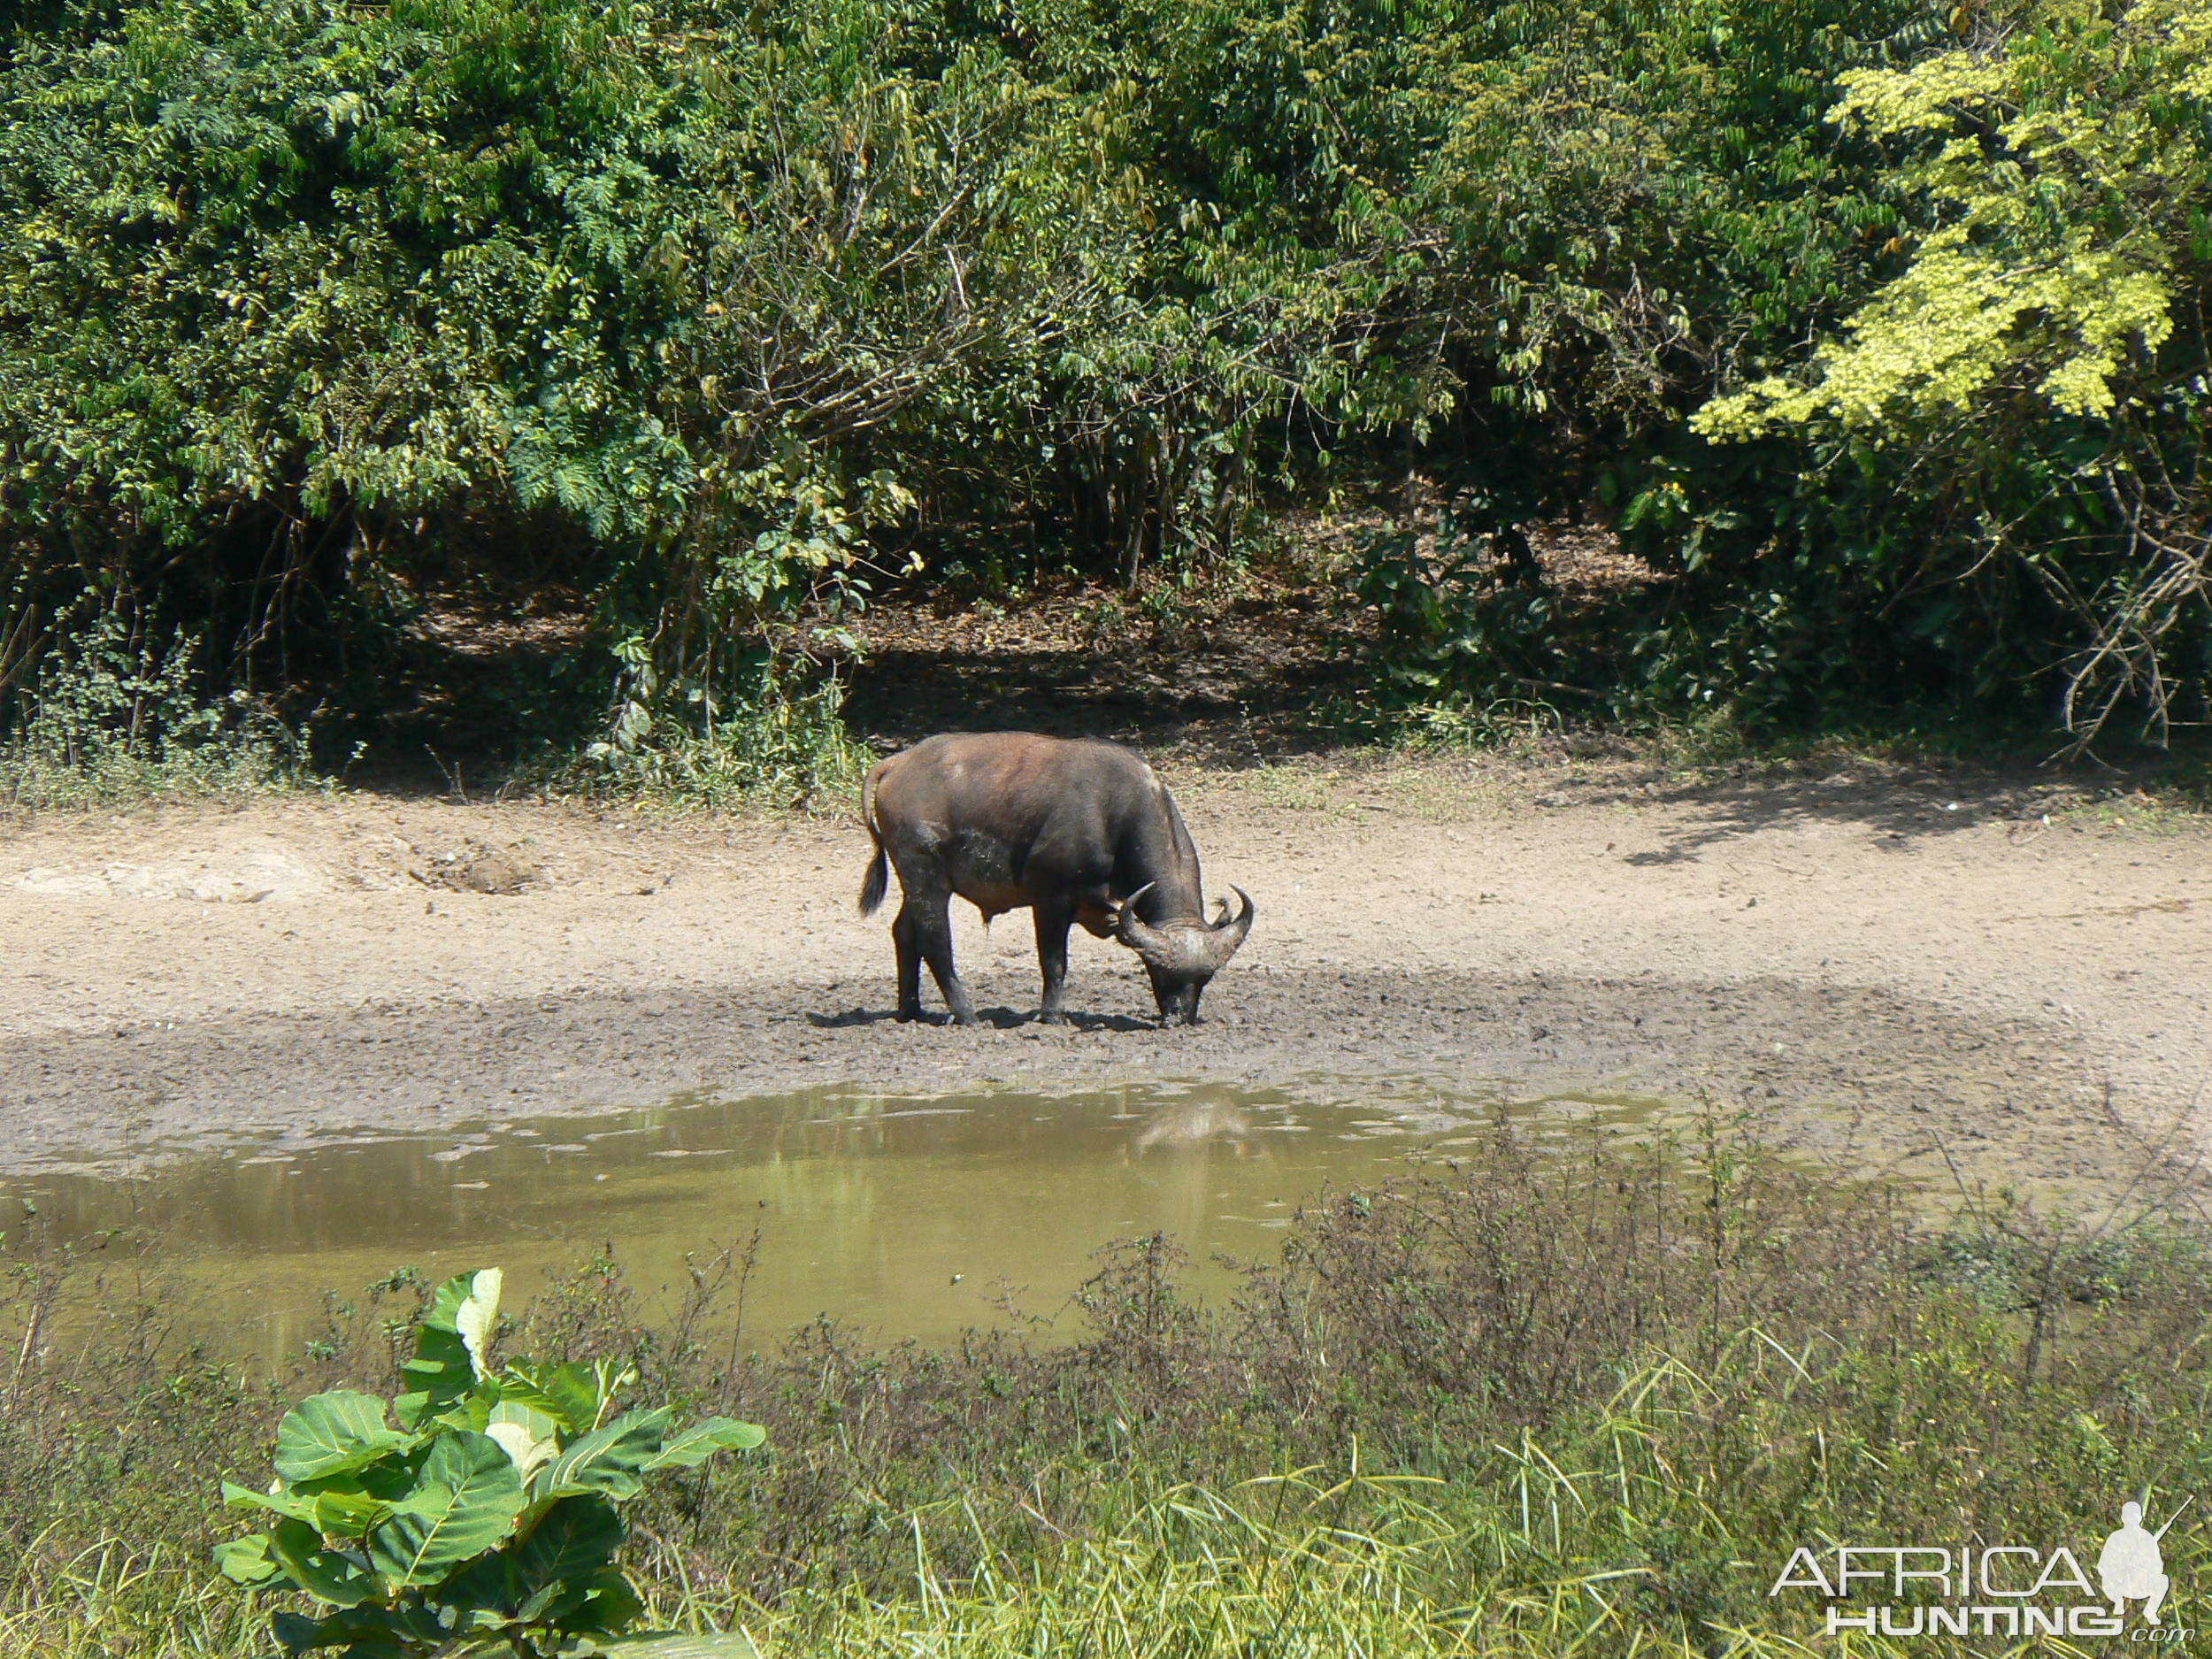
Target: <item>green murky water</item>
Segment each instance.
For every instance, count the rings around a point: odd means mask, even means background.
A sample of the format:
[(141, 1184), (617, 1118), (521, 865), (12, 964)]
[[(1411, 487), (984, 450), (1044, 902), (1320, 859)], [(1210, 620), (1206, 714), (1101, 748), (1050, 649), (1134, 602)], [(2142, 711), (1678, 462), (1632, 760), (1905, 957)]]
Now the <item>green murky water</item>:
[[(1100, 1247), (1117, 1238), (1165, 1230), (1187, 1249), (1202, 1289), (1225, 1281), (1214, 1256), (1271, 1256), (1296, 1209), (1325, 1185), (1375, 1182), (1476, 1132), (1496, 1112), (1647, 1125), (1655, 1103), (1589, 1094), (1521, 1097), (1372, 1081), (1258, 1090), (1192, 1084), (1044, 1095), (1007, 1092), (954, 1097), (882, 1097), (826, 1088), (768, 1098), (685, 1102), (622, 1116), (480, 1123), (463, 1131), (186, 1157), (140, 1179), (61, 1174), (0, 1180), (0, 1194), (34, 1203), (52, 1240), (72, 1241), (109, 1278), (108, 1302), (149, 1294), (216, 1352), (281, 1360), (319, 1328), (323, 1292), (352, 1293), (403, 1263), (437, 1276), (480, 1265), (503, 1265), (518, 1294), (611, 1243), (632, 1283), (650, 1294), (684, 1280), (684, 1256), (759, 1238), (741, 1315), (748, 1341), (765, 1342), (822, 1314), (889, 1336), (932, 1339), (1003, 1318), (1006, 1297), (1026, 1316), (1061, 1318)], [(0, 1228), (16, 1233), (22, 1209), (0, 1206)]]

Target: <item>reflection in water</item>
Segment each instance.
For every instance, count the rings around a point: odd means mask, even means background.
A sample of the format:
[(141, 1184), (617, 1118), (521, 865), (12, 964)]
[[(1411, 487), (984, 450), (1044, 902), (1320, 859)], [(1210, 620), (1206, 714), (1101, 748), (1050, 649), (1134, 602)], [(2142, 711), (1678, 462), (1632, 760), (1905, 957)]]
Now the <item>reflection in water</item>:
[(1239, 1158), (1246, 1155), (1249, 1142), (1249, 1122), (1233, 1103), (1215, 1100), (1195, 1100), (1157, 1106), (1151, 1110), (1148, 1122), (1131, 1142), (1132, 1154), (1140, 1157), (1156, 1147), (1186, 1149), (1202, 1147), (1215, 1141), (1225, 1141)]
[[(108, 1228), (151, 1244), (148, 1257), (165, 1304), (217, 1351), (283, 1358), (317, 1331), (323, 1292), (353, 1293), (402, 1264), (437, 1276), (486, 1263), (507, 1267), (518, 1291), (610, 1247), (641, 1290), (683, 1283), (686, 1259), (758, 1239), (743, 1325), (763, 1342), (821, 1314), (926, 1340), (991, 1319), (1003, 1299), (1030, 1317), (1060, 1314), (1103, 1243), (1157, 1230), (1178, 1236), (1202, 1290), (1224, 1279), (1214, 1256), (1269, 1256), (1297, 1205), (1324, 1183), (1377, 1180), (1400, 1170), (1408, 1153), (1468, 1126), (1502, 1101), (1442, 1097), (1428, 1085), (1367, 1082), (1280, 1091), (1171, 1085), (1050, 1096), (1010, 1093), (933, 1098), (864, 1096), (832, 1089), (731, 1102), (681, 1101), (651, 1110), (601, 1118), (478, 1123), (440, 1137), (388, 1138), (186, 1160), (139, 1181), (77, 1175), (0, 1179), (0, 1193), (33, 1200), (53, 1237), (94, 1246)], [(1570, 1109), (1629, 1117), (1648, 1105), (1588, 1098)], [(19, 1209), (4, 1205), (0, 1226), (13, 1231)]]

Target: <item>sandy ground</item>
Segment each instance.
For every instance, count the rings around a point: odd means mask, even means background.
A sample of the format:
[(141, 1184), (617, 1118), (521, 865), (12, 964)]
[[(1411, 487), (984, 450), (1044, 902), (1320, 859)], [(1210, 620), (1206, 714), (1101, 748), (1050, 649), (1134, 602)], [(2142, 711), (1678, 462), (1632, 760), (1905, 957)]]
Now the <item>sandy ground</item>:
[(853, 913), (866, 841), (849, 821), (650, 819), (567, 809), (354, 796), (0, 823), (0, 1167), (95, 1162), (234, 1138), (296, 1141), (360, 1127), (410, 1128), (824, 1083), (925, 1092), (987, 1083), (1383, 1074), (1701, 1097), (1865, 1163), (1926, 1168), (1943, 1148), (1977, 1176), (2061, 1186), (2116, 1179), (2162, 1140), (2195, 1155), (2194, 1103), (2212, 1076), (2212, 841), (2201, 826), (2110, 810), (2046, 814), (2033, 789), (1921, 777), (1687, 787), (1495, 764), (1186, 776), (1176, 780), (1214, 887), (1246, 887), (1260, 907), (1251, 943), (1210, 993), (1200, 1029), (1149, 1030), (1150, 996), (1128, 952), (1077, 937), (1070, 1031), (1034, 1026), (1035, 964), (1025, 918), (958, 921), (962, 968), (992, 1023), (979, 1032), (892, 1023), (892, 956), (883, 924)]

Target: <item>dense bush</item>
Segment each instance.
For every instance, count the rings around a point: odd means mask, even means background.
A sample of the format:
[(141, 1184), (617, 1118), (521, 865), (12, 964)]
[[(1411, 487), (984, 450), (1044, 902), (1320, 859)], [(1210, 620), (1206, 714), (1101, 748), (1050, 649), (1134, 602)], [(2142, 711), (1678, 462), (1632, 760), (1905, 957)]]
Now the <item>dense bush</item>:
[[(591, 620), (521, 714), (554, 735), (562, 697), (612, 753), (746, 747), (733, 729), (802, 696), (844, 610), (885, 580), (1063, 562), (1131, 580), (1161, 565), (1202, 579), (1271, 503), (1345, 487), (1376, 493), (1402, 519), (1369, 572), (1402, 685), (1432, 701), (1571, 685), (1617, 708), (1729, 705), (1765, 718), (1920, 699), (2039, 709), (2087, 733), (2114, 715), (2200, 718), (2208, 675), (2201, 449), (2211, 149), (2202, 0), (1929, 8), (1920, 0), (1512, 0), (1207, 1), (864, 0), (394, 1), (50, 0), (0, 35), (0, 695), (20, 694), (44, 653), (96, 622), (202, 637), (213, 683), (342, 721), (387, 698), (398, 641), (430, 593), (557, 603)], [(1663, 580), (1592, 604), (1551, 590), (1526, 550), (1532, 524), (1577, 513), (1609, 521)]]

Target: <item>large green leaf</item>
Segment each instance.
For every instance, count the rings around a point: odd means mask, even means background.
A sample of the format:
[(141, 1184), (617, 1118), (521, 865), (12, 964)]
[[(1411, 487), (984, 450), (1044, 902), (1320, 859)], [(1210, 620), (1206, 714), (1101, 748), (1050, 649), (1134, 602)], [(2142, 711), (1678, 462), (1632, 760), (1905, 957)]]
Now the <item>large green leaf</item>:
[(414, 1397), (410, 1397), (410, 1406), (416, 1413), (416, 1428), (425, 1433), (441, 1428), (457, 1429), (482, 1433), (490, 1421), (495, 1402), (487, 1387), (479, 1386), (442, 1401), (434, 1402), (427, 1395), (419, 1396), (422, 1404), (413, 1405)]
[(438, 1589), (437, 1600), (453, 1606), (496, 1611), (507, 1619), (557, 1619), (580, 1604), (611, 1566), (625, 1536), (625, 1525), (611, 1503), (597, 1495), (581, 1495), (554, 1501), (534, 1527), (492, 1555), (464, 1569)]
[(595, 1495), (580, 1495), (561, 1500), (511, 1551), (517, 1571), (529, 1580), (574, 1579), (588, 1577), (611, 1563), (626, 1532), (619, 1514), (607, 1499)]
[(365, 1606), (334, 1612), (317, 1620), (283, 1610), (272, 1618), (272, 1632), (284, 1647), (294, 1652), (339, 1647), (345, 1647), (345, 1659), (420, 1659), (421, 1655), (440, 1650), (449, 1641), (452, 1632), (442, 1627), (427, 1609), (416, 1606), (388, 1608)]
[(497, 1545), (508, 1535), (524, 1503), (523, 1489), (512, 1461), (495, 1441), (481, 1434), (451, 1431), (435, 1440), (419, 1471), (416, 1490), (393, 1506), (391, 1516), (369, 1536), (368, 1558), (387, 1584), (395, 1588), (436, 1585), (468, 1559)]
[(562, 1434), (588, 1433), (594, 1425), (598, 1400), (587, 1367), (575, 1364), (557, 1365), (516, 1362), (511, 1363), (499, 1379), (500, 1402), (538, 1410), (556, 1421)]
[(395, 1431), (387, 1425), (385, 1402), (373, 1395), (339, 1389), (311, 1396), (286, 1413), (278, 1428), (274, 1464), (276, 1471), (285, 1481), (295, 1484), (360, 1469), (414, 1443), (412, 1436)]
[(487, 1269), (449, 1279), (438, 1288), (418, 1331), (416, 1355), (401, 1368), (414, 1386), (396, 1402), (401, 1422), (412, 1425), (420, 1423), (425, 1416), (466, 1393), (486, 1372), (488, 1341), (496, 1317), (502, 1283), (501, 1270)]
[(317, 1519), (314, 1497), (296, 1494), (284, 1489), (280, 1482), (271, 1492), (256, 1491), (224, 1479), (219, 1488), (226, 1506), (257, 1509), (282, 1517), (312, 1524)]
[(572, 1630), (610, 1635), (630, 1629), (645, 1615), (643, 1604), (619, 1568), (610, 1567), (602, 1571), (589, 1584), (580, 1606), (565, 1616), (565, 1624)]
[(549, 1413), (526, 1402), (503, 1397), (490, 1410), (482, 1432), (505, 1448), (522, 1479), (526, 1484), (538, 1468), (558, 1454), (561, 1422)]
[(345, 1659), (400, 1659), (406, 1654), (392, 1627), (391, 1617), (382, 1609), (370, 1608), (338, 1612), (317, 1620), (289, 1610), (279, 1611), (272, 1617), (272, 1632), (280, 1645), (291, 1654), (339, 1647), (346, 1648)]
[(379, 1599), (376, 1578), (357, 1555), (326, 1548), (319, 1534), (309, 1524), (284, 1519), (268, 1534), (270, 1556), (294, 1584), (319, 1601), (346, 1609)]
[(250, 1586), (263, 1586), (280, 1576), (280, 1570), (270, 1553), (270, 1540), (265, 1534), (254, 1534), (218, 1544), (212, 1553), (219, 1572), (234, 1582)]
[(672, 1411), (664, 1406), (649, 1411), (632, 1411), (575, 1442), (539, 1471), (532, 1486), (532, 1498), (541, 1499), (577, 1493), (599, 1492), (618, 1500), (634, 1495), (641, 1487), (640, 1476), (661, 1451)]
[(312, 1521), (318, 1530), (326, 1537), (359, 1540), (391, 1514), (391, 1503), (365, 1493), (325, 1490), (313, 1494)]
[(700, 1421), (667, 1440), (659, 1451), (642, 1465), (641, 1472), (669, 1467), (693, 1468), (718, 1451), (750, 1449), (762, 1444), (767, 1436), (762, 1427), (721, 1416)]
[(602, 1361), (588, 1365), (572, 1363), (549, 1364), (523, 1361), (511, 1363), (500, 1378), (501, 1400), (529, 1404), (558, 1417), (565, 1432), (572, 1434), (588, 1433), (597, 1428), (614, 1397), (635, 1378), (634, 1369), (623, 1363)]
[(398, 1502), (416, 1488), (419, 1468), (434, 1441), (431, 1437), (418, 1434), (414, 1447), (403, 1453), (397, 1452), (357, 1471), (346, 1471), (320, 1481), (296, 1483), (296, 1492), (319, 1497), (327, 1492), (351, 1496), (365, 1496), (388, 1504)]

